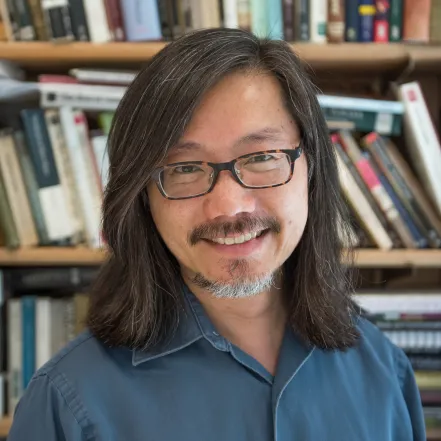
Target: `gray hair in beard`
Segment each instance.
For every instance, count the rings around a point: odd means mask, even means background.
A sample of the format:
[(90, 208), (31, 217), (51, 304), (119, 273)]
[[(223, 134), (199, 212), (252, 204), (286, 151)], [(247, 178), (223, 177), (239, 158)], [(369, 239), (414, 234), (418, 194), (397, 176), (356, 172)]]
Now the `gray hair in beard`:
[(256, 276), (252, 278), (245, 275), (249, 272), (249, 262), (242, 260), (237, 260), (230, 264), (229, 272), (231, 277), (231, 281), (210, 281), (200, 273), (197, 273), (192, 280), (197, 286), (211, 293), (214, 297), (222, 299), (237, 299), (255, 296), (275, 286), (275, 281), (276, 277), (274, 273), (264, 274)]

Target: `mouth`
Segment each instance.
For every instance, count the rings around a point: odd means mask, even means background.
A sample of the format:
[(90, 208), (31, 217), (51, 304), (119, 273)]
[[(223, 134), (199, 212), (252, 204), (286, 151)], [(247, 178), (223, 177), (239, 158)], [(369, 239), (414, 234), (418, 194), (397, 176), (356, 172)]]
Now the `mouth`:
[(262, 230), (256, 232), (248, 233), (234, 236), (226, 237), (221, 237), (210, 239), (211, 241), (222, 245), (226, 245), (228, 246), (245, 243), (253, 240), (259, 237), (267, 231), (268, 230)]
[(253, 253), (260, 247), (270, 231), (268, 228), (260, 231), (251, 232), (243, 234), (227, 236), (228, 237), (218, 237), (210, 239), (203, 239), (203, 241), (215, 250), (220, 253), (237, 257), (241, 255), (244, 256)]

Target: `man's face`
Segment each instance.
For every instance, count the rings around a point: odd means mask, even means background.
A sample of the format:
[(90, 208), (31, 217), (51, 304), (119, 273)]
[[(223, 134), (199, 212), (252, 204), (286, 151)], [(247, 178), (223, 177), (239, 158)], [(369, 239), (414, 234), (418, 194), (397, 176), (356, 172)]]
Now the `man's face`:
[[(192, 199), (168, 200), (162, 196), (154, 183), (149, 184), (148, 191), (152, 215), (158, 230), (167, 246), (180, 263), (182, 274), (187, 282), (196, 278), (225, 285), (245, 283), (274, 274), (295, 249), (302, 235), (307, 219), (307, 162), (303, 153), (295, 163), (293, 178), (288, 184), (273, 188), (257, 189), (244, 188), (235, 180), (229, 171), (222, 171), (213, 190), (209, 193)], [(226, 162), (243, 155), (264, 150), (283, 149), (293, 149), (299, 145), (299, 131), (293, 119), (283, 104), (280, 86), (272, 76), (260, 74), (234, 74), (225, 78), (205, 95), (180, 141), (169, 153), (165, 164), (186, 161)], [(242, 236), (236, 232), (225, 235), (225, 227), (239, 228), (244, 235), (242, 239), (249, 239), (246, 233), (260, 232), (262, 227), (253, 227), (252, 221), (258, 219), (267, 228), (261, 235), (246, 242), (232, 245), (217, 243), (210, 239), (231, 238)]]

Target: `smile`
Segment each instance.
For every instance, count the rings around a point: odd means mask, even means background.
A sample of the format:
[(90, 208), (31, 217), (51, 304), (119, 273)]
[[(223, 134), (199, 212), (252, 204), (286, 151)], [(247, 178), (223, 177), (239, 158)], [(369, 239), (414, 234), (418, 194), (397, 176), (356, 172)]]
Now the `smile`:
[(211, 241), (219, 244), (226, 245), (230, 245), (241, 244), (252, 240), (262, 235), (262, 233), (266, 230), (261, 230), (261, 231), (250, 233), (243, 234), (235, 237), (226, 237), (222, 238), (222, 237), (211, 239)]

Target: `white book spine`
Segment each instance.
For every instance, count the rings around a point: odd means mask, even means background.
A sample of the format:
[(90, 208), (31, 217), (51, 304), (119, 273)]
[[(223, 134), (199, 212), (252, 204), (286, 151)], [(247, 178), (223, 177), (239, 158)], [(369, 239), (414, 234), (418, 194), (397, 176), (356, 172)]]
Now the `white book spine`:
[(101, 178), (102, 188), (104, 190), (107, 184), (109, 175), (109, 160), (107, 148), (107, 139), (108, 139), (106, 135), (100, 135), (92, 138), (92, 144), (95, 157), (98, 168), (99, 173)]
[(327, 12), (328, 4), (327, 0), (310, 0), (310, 41), (316, 43), (327, 43), (327, 34), (326, 30), (327, 22)]
[(22, 369), (23, 360), (22, 355), (22, 312), (21, 301), (18, 297), (8, 300), (8, 330), (7, 334), (8, 342), (8, 369), (9, 379), (8, 383), (9, 389), (8, 398), (8, 409), (10, 414), (12, 415), (17, 404), (21, 397), (23, 392)]
[(429, 113), (420, 87), (417, 81), (401, 85), (401, 99), (404, 103), (405, 107), (405, 123), (413, 138), (414, 142), (409, 142), (409, 151), (413, 158), (415, 167), (418, 172), (419, 176), (434, 204), (439, 214), (441, 215), (441, 148), (439, 140), (437, 136)]
[(96, 204), (93, 189), (95, 182), (91, 182), (88, 170), (87, 153), (88, 146), (82, 145), (80, 135), (77, 127), (76, 120), (78, 116), (78, 112), (63, 106), (60, 110), (60, 117), (73, 169), (78, 191), (80, 198), (89, 246), (95, 248), (100, 247), (100, 211)]
[(91, 41), (95, 43), (103, 43), (108, 42), (112, 40), (112, 35), (109, 26), (107, 18), (104, 0), (88, 0), (83, 2), (84, 7), (86, 15), (86, 19), (90, 35)]
[(52, 333), (51, 299), (47, 297), (38, 297), (36, 305), (36, 347), (36, 368), (37, 370), (43, 366), (48, 361), (49, 361), (52, 355), (51, 347)]
[(79, 196), (76, 189), (76, 184), (74, 179), (73, 172), (66, 144), (59, 118), (58, 111), (54, 109), (45, 111), (45, 118), (56, 165), (66, 205), (67, 215), (72, 221), (75, 232), (75, 242), (80, 242), (84, 235), (84, 221), (81, 215)]

